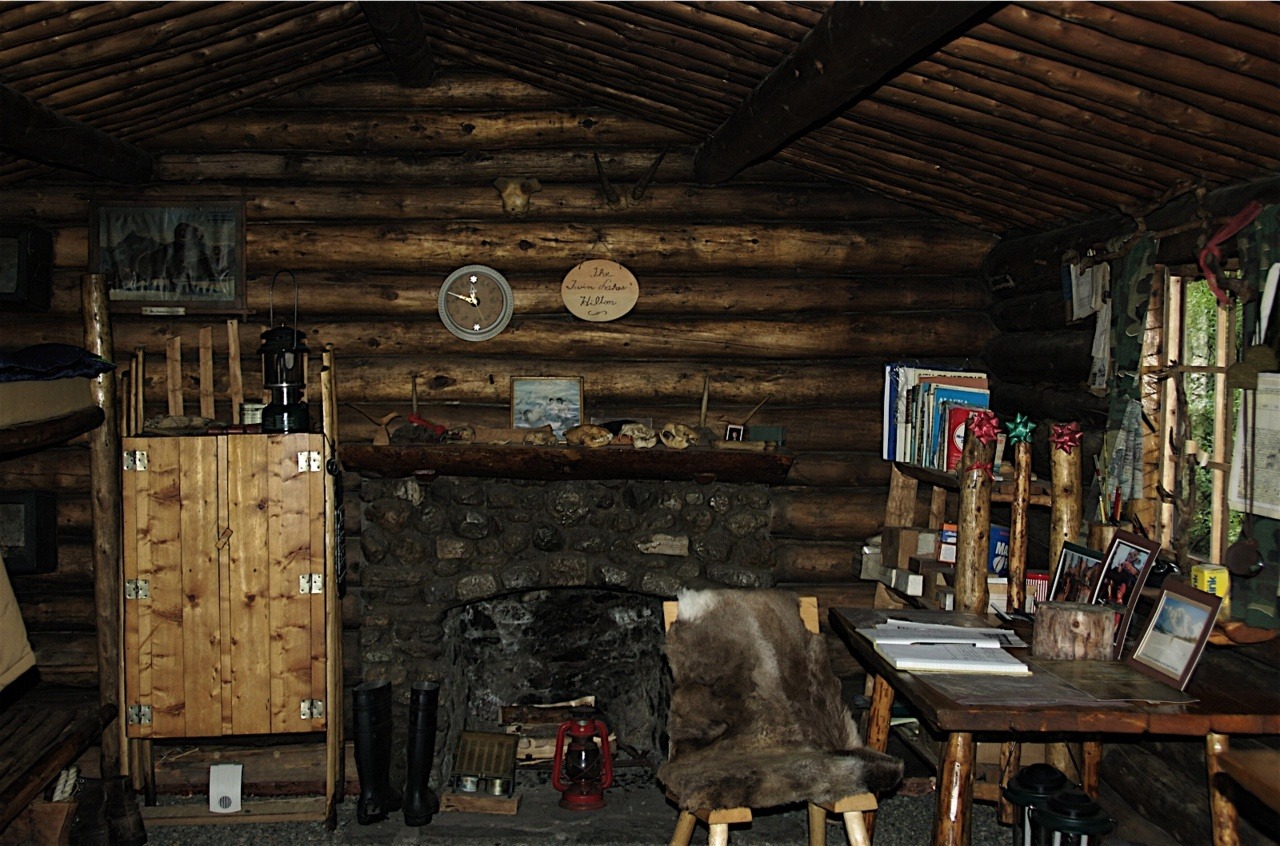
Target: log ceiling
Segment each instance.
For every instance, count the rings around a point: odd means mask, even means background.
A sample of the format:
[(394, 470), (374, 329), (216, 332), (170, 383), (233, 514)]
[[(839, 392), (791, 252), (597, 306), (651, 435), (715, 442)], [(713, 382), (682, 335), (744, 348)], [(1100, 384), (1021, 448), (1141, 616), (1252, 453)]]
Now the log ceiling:
[[(0, 3), (1, 187), (72, 168), (127, 182), (146, 178), (148, 153), (163, 171), (166, 133), (279, 97), (307, 84), (365, 69), (414, 86), (430, 78), (434, 61), (498, 73), (585, 105), (611, 110), (668, 130), (655, 151), (683, 139), (701, 180), (719, 182), (759, 155), (996, 233), (1046, 230), (1119, 212), (1136, 215), (1179, 193), (1262, 177), (1280, 171), (1280, 4), (1265, 2), (1170, 3), (1166, 2), (966, 4), (943, 21), (929, 21), (923, 4), (893, 3), (854, 28), (827, 2), (447, 2), (418, 3), (419, 17), (367, 9), (380, 3), (8, 3)], [(48, 142), (60, 125), (71, 138)]]

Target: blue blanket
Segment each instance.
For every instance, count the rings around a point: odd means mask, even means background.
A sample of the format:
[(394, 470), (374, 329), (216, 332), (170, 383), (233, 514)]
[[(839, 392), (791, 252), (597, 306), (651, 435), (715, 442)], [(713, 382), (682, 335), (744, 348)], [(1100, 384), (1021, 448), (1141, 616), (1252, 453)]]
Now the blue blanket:
[(72, 377), (94, 377), (114, 369), (114, 364), (80, 347), (57, 343), (45, 343), (14, 351), (0, 350), (0, 382), (31, 381), (46, 381)]

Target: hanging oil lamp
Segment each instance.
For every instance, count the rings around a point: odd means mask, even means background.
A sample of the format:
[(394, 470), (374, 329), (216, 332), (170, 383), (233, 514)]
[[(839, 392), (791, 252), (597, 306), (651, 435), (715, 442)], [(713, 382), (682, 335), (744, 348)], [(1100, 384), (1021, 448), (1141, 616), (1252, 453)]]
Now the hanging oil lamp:
[(592, 709), (573, 709), (569, 720), (562, 724), (558, 729), (552, 777), (552, 786), (563, 793), (559, 806), (572, 810), (597, 810), (605, 806), (604, 790), (613, 784), (612, 757), (606, 724), (595, 717)]
[[(308, 432), (310, 424), (308, 407), (304, 399), (308, 353), (305, 334), (297, 329), (298, 284), (293, 271), (277, 271), (271, 282), (269, 322), (271, 326), (261, 335), (262, 345), (259, 350), (263, 365), (263, 382), (265, 391), (270, 394), (270, 401), (262, 413), (262, 432), (267, 433)], [(281, 272), (288, 272), (294, 279), (295, 290), (294, 305), (294, 327), (274, 324), (274, 285)]]

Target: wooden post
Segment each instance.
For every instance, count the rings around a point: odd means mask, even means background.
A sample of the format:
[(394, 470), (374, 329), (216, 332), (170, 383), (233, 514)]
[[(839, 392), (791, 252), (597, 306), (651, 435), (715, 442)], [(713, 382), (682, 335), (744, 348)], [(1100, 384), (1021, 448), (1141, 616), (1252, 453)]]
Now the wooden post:
[(895, 464), (891, 468), (891, 475), (888, 500), (886, 506), (884, 526), (906, 527), (915, 525), (916, 500), (919, 481), (902, 473)]
[[(116, 723), (121, 727), (126, 721), (119, 709), (121, 698), (121, 601), (120, 563), (122, 559), (121, 490), (121, 443), (114, 373), (105, 373), (90, 381), (93, 402), (104, 411), (104, 423), (89, 433), (94, 579), (100, 704), (114, 706), (120, 715)], [(82, 300), (85, 346), (91, 353), (110, 359), (115, 357), (105, 278), (102, 274), (84, 274), (82, 278)], [(101, 750), (101, 771), (104, 777), (121, 772), (121, 730), (103, 732)]]
[(236, 319), (228, 319), (227, 324), (228, 350), (228, 367), (229, 389), (231, 405), (231, 419), (233, 424), (241, 424), (241, 406), (244, 400), (241, 365), (238, 323)]
[[(337, 583), (337, 514), (336, 489), (344, 483), (340, 475), (326, 480), (324, 564), (326, 605), (326, 648), (328, 659), (325, 694), (328, 701), (326, 730), (325, 818), (327, 827), (332, 831), (336, 826), (336, 807), (342, 797), (344, 757), (343, 727), (344, 695), (342, 648), (342, 615)], [(338, 432), (337, 427), (337, 399), (332, 346), (327, 346), (323, 353), (320, 377), (322, 426), (330, 459), (337, 461)]]
[(1030, 491), (1031, 463), (1031, 444), (1026, 441), (1019, 441), (1014, 448), (1014, 497), (1011, 507), (1007, 576), (1008, 590), (1006, 600), (1006, 611), (1025, 611), (1025, 584), (1027, 537), (1027, 520)]
[(955, 577), (956, 610), (987, 614), (989, 597), (987, 582), (989, 550), (991, 489), (993, 480), (991, 471), (995, 448), (994, 439), (986, 445), (970, 431), (966, 436), (961, 462), (960, 500)]
[(969, 840), (969, 821), (972, 803), (972, 774), (974, 763), (974, 739), (971, 733), (953, 732), (945, 739), (943, 761), (940, 766), (934, 831), (936, 844), (967, 844)]
[(199, 328), (199, 391), (200, 415), (208, 419), (215, 419), (215, 409), (213, 383), (213, 362), (212, 327), (207, 326)]
[(1051, 511), (1049, 541), (1049, 568), (1052, 576), (1056, 568), (1063, 545), (1068, 542), (1078, 542), (1082, 518), (1081, 451), (1078, 446), (1067, 452), (1052, 445), (1050, 449), (1051, 469)]
[(130, 424), (130, 435), (136, 435), (141, 432), (145, 421), (145, 348), (137, 347), (134, 352), (132, 370), (133, 376), (130, 388), (134, 393), (133, 412), (134, 417)]
[(1237, 812), (1229, 792), (1233, 786), (1220, 784), (1223, 777), (1219, 756), (1227, 752), (1230, 747), (1229, 735), (1211, 732), (1206, 735), (1205, 743), (1207, 776), (1210, 792), (1210, 807), (1215, 846), (1239, 846), (1239, 839), (1237, 829)]
[(168, 415), (181, 417), (184, 413), (182, 387), (181, 353), (181, 336), (174, 336), (168, 337), (166, 347), (167, 387)]
[[(1016, 741), (1008, 741), (1000, 743), (1000, 785), (1006, 785), (1018, 772), (1020, 768), (1020, 761), (1021, 743)], [(1014, 823), (1016, 813), (1012, 804), (1004, 795), (1001, 790), (997, 804), (998, 818), (1000, 824), (1008, 826)]]

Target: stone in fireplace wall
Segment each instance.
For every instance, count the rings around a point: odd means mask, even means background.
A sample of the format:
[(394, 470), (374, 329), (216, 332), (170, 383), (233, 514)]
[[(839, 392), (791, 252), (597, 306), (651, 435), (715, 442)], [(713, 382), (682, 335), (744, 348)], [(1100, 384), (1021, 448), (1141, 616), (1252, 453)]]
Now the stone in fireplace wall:
[(365, 479), (362, 483), (362, 590), (361, 661), (365, 680), (386, 678), (398, 685), (408, 680), (441, 678), (445, 616), (450, 608), (490, 597), (543, 588), (607, 588), (670, 598), (683, 586), (769, 587), (774, 584), (773, 548), (769, 533), (769, 493), (765, 485), (634, 480), (618, 481), (535, 481), (441, 477), (430, 481)]

